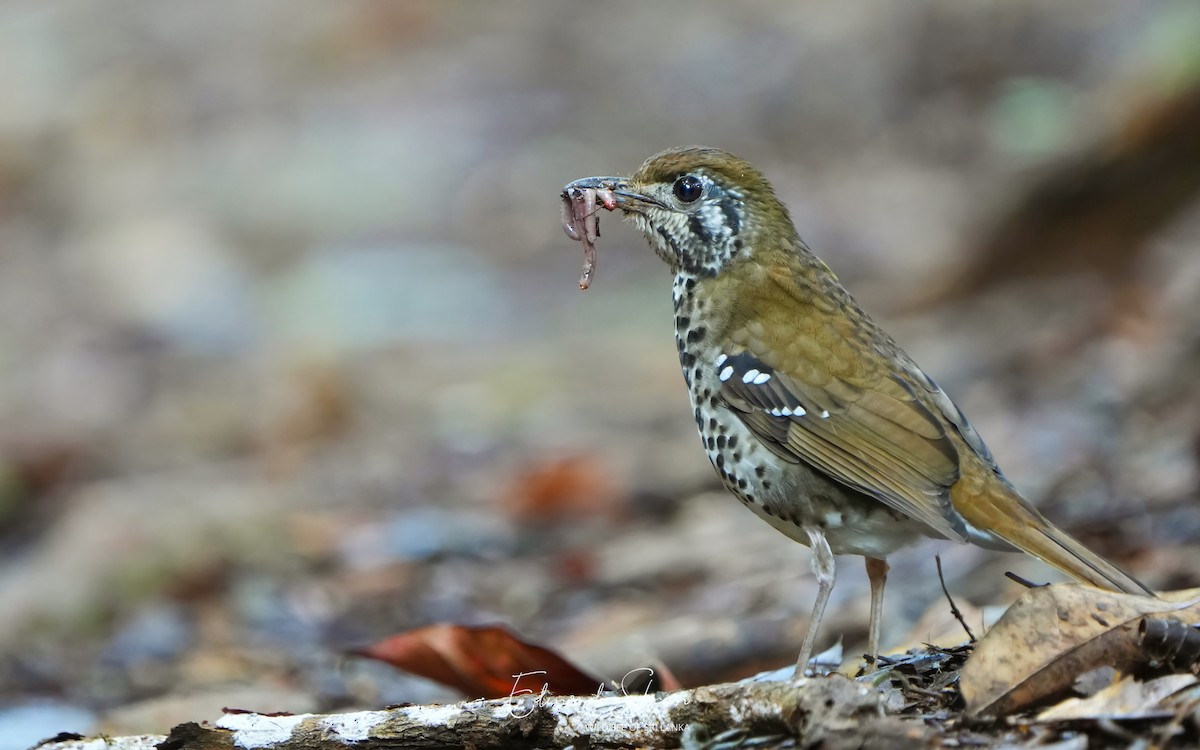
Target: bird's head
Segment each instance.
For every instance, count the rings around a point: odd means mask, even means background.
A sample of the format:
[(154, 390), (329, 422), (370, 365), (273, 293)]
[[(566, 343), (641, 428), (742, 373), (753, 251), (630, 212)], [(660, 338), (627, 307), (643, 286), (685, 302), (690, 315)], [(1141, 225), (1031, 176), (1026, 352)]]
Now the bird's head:
[(757, 250), (794, 244), (795, 232), (789, 216), (762, 173), (747, 162), (723, 150), (701, 147), (670, 148), (648, 159), (631, 178), (589, 177), (568, 184), (567, 189), (574, 188), (611, 191), (618, 209), (645, 234), (653, 249), (674, 271), (703, 276), (718, 274), (734, 258), (744, 257)]

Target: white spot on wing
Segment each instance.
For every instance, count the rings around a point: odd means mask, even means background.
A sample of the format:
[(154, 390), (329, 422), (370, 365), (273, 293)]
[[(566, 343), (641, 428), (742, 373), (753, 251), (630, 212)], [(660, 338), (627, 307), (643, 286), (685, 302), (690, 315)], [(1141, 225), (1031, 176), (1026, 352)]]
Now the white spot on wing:
[(752, 383), (756, 385), (761, 385), (767, 382), (771, 379), (771, 375), (768, 373), (760, 373), (753, 379)]
[(754, 379), (758, 377), (760, 373), (757, 369), (751, 369), (744, 374), (741, 381), (745, 384), (751, 383)]
[(830, 417), (830, 413), (826, 410), (822, 410), (820, 413), (820, 417), (823, 419), (826, 419)]
[(733, 366), (727, 366), (720, 372), (719, 377), (720, 381), (724, 382), (728, 380), (732, 376), (733, 372)]
[(729, 357), (723, 353), (718, 356), (715, 363), (717, 367), (722, 366)]

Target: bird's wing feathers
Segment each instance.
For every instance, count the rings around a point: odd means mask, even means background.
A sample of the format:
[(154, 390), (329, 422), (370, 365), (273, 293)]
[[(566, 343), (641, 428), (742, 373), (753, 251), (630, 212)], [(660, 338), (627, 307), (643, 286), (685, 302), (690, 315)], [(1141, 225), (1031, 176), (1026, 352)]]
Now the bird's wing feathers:
[(950, 503), (948, 489), (958, 478), (957, 454), (942, 426), (899, 380), (888, 379), (871, 389), (858, 388), (844, 381), (825, 387), (800, 381), (763, 363), (753, 352), (747, 351), (727, 358), (718, 373), (725, 376), (720, 394), (745, 424), (784, 460), (807, 462), (844, 484), (876, 498), (899, 511), (924, 523), (947, 538), (966, 539), (966, 529)]
[(913, 362), (906, 360), (905, 371), (910, 381), (920, 386), (932, 404), (946, 420), (950, 422), (966, 444), (978, 454), (988, 467), (998, 474), (1001, 473), (992, 454), (980, 435), (961, 410), (937, 384)]
[[(784, 460), (808, 463), (838, 481), (860, 491), (925, 524), (946, 538), (966, 540), (967, 528), (951, 504), (948, 489), (959, 477), (958, 453), (946, 433), (946, 426), (904, 380), (896, 377), (860, 378), (857, 384), (823, 370), (822, 357), (806, 356), (795, 365), (774, 369), (763, 361), (768, 355), (755, 349), (765, 347), (752, 336), (740, 337), (746, 350), (726, 356), (718, 367), (722, 398), (766, 445)], [(810, 340), (804, 343), (808, 350), (820, 345)]]

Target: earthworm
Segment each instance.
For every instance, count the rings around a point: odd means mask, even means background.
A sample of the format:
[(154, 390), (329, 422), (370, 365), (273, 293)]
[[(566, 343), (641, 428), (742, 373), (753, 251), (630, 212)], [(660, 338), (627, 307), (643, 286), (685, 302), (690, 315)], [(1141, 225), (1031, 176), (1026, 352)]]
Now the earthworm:
[(582, 272), (579, 282), (580, 289), (585, 290), (589, 287), (596, 267), (595, 241), (600, 237), (598, 212), (599, 206), (613, 211), (616, 207), (616, 199), (611, 189), (568, 187), (562, 191), (562, 216), (564, 232), (573, 240), (579, 241), (583, 244), (584, 260)]

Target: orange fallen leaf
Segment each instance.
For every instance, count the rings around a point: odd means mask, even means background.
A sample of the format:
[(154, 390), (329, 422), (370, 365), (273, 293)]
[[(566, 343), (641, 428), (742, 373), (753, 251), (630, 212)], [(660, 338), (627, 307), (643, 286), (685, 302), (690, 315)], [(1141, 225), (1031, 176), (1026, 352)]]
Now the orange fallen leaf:
[(395, 635), (354, 651), (358, 655), (382, 661), (398, 668), (454, 688), (471, 697), (496, 698), (541, 691), (544, 685), (552, 693), (563, 695), (579, 695), (595, 693), (603, 681), (587, 674), (553, 651), (521, 640), (503, 626), (467, 626), (451, 624), (437, 624)]
[(1068, 584), (1034, 588), (1022, 596), (986, 634), (962, 669), (959, 685), (970, 715), (1005, 715), (1065, 691), (1079, 675), (1100, 666), (1123, 668), (1148, 660), (1142, 649), (1138, 629), (1144, 615), (1169, 614), (1185, 622), (1200, 622), (1200, 589), (1162, 593), (1159, 598), (1109, 592), (1082, 585)]
[(593, 457), (582, 455), (572, 455), (548, 460), (523, 468), (513, 479), (504, 499), (504, 504), (512, 515), (525, 522), (552, 523), (584, 517), (591, 518), (603, 517), (618, 518), (624, 515), (626, 495), (614, 479), (611, 470)]

